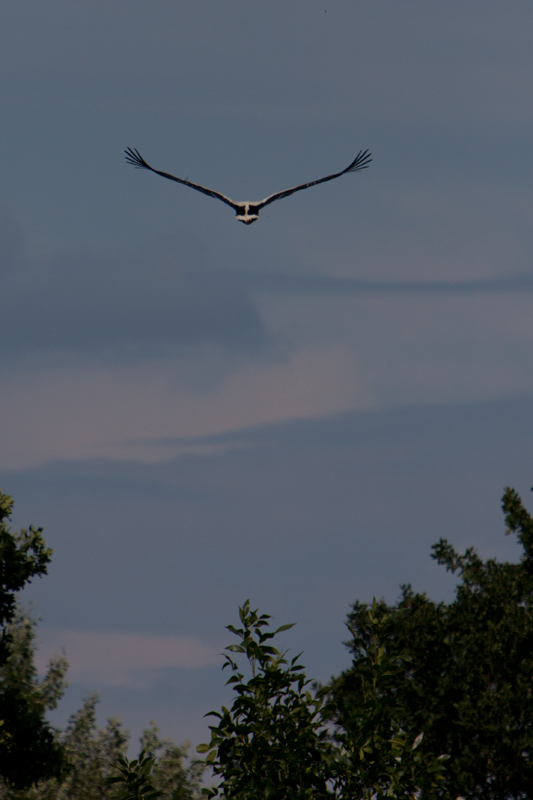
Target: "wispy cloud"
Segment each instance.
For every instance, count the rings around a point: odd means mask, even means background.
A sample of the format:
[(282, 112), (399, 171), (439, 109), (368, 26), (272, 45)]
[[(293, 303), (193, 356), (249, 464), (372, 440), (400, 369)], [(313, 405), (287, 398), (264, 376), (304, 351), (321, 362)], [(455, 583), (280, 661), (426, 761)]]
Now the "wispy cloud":
[(149, 685), (155, 681), (158, 671), (165, 669), (176, 669), (195, 670), (221, 662), (217, 649), (193, 636), (144, 634), (94, 631), (81, 631), (60, 629), (50, 630), (43, 629), (39, 631), (40, 644), (36, 660), (39, 670), (43, 672), (50, 658), (63, 651), (66, 655), (69, 665), (68, 677), (71, 682), (90, 684), (96, 689), (101, 686), (118, 686), (141, 687)]
[(269, 292), (286, 293), (300, 292), (305, 293), (337, 293), (342, 294), (391, 296), (400, 295), (430, 295), (443, 296), (454, 295), (458, 296), (513, 292), (533, 292), (533, 273), (528, 273), (494, 278), (458, 280), (429, 280), (425, 281), (415, 280), (365, 280), (324, 276), (295, 275), (279, 272), (250, 273), (243, 270), (228, 270), (227, 274), (238, 278), (240, 286)]
[[(169, 355), (184, 347), (209, 346), (246, 355), (257, 354), (271, 338), (262, 320), (258, 306), (248, 290), (242, 287), (230, 273), (202, 269), (202, 257), (191, 243), (177, 237), (164, 244), (155, 244), (135, 253), (125, 251), (104, 256), (77, 252), (46, 258), (26, 259), (18, 249), (16, 269), (12, 257), (6, 265), (1, 264), (3, 312), (0, 322), (0, 337), (2, 341), (2, 363), (19, 363), (21, 358), (57, 354), (68, 363), (69, 356), (116, 362)], [(4, 220), (4, 230), (0, 230), (0, 244), (15, 238), (16, 230)]]

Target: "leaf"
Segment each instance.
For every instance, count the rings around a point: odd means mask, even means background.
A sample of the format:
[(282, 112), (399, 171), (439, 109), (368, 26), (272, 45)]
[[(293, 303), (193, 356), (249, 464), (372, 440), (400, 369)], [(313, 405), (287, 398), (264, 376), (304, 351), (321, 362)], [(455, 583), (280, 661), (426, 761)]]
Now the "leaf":
[(412, 746), (412, 750), (414, 750), (419, 747), (424, 737), (424, 733), (422, 731), (416, 738)]
[(102, 782), (104, 786), (105, 785), (109, 785), (123, 781), (123, 778), (120, 776), (114, 776), (116, 777), (111, 777), (106, 779)]
[(242, 637), (244, 634), (244, 630), (242, 629), (236, 629), (233, 625), (229, 625), (225, 627), (227, 628), (226, 629), (230, 630), (231, 632)]
[(274, 635), (280, 632), (290, 629), (296, 625), (296, 623), (292, 623), (290, 624), (286, 624), (279, 627), (274, 633)]

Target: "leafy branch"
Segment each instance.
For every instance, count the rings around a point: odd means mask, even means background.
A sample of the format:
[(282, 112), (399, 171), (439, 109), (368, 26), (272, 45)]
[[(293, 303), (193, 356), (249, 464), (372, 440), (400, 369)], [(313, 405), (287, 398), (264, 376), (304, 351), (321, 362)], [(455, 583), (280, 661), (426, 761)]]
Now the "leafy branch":
[(116, 769), (120, 773), (105, 780), (102, 786), (118, 785), (119, 790), (114, 796), (114, 800), (155, 800), (161, 796), (162, 792), (155, 789), (151, 781), (152, 774), (156, 760), (155, 756), (146, 754), (143, 749), (138, 758), (130, 761), (124, 756), (118, 756)]

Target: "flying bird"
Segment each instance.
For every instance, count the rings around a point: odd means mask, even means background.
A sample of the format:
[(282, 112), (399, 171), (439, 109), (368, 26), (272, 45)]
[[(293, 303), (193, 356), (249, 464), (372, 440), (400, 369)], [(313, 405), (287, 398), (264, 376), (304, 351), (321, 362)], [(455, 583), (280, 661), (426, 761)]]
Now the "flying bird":
[(237, 220), (249, 225), (258, 219), (260, 210), (274, 201), (287, 197), (296, 192), (336, 178), (347, 173), (360, 171), (368, 167), (372, 159), (369, 150), (360, 151), (355, 159), (347, 168), (342, 171), (308, 183), (301, 184), (286, 190), (275, 193), (258, 202), (244, 202), (234, 201), (220, 193), (197, 184), (154, 169), (145, 161), (137, 150), (129, 147), (125, 150), (127, 162), (136, 168), (149, 170), (161, 176), (190, 187), (211, 197), (216, 198), (230, 206), (235, 210)]

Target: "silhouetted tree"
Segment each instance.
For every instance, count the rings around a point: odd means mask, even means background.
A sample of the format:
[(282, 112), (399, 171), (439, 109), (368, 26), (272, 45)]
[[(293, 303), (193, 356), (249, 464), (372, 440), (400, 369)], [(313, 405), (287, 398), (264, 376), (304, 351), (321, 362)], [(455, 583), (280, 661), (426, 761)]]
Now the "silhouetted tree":
[[(400, 800), (412, 800), (421, 785), (432, 788), (440, 783), (443, 766), (442, 761), (424, 750), (421, 736), (412, 734), (412, 726), (406, 731), (401, 730), (389, 713), (387, 696), (383, 691), (390, 665), (380, 650), (370, 652), (361, 689), (363, 698), (355, 733), (332, 739), (330, 727), (330, 710), (325, 702), (326, 690), (311, 687), (297, 656), (289, 661), (270, 642), (276, 634), (293, 626), (285, 624), (273, 632), (268, 632), (269, 616), (252, 610), (248, 600), (240, 610), (241, 627), (227, 626), (241, 641), (226, 648), (230, 653), (243, 655), (248, 662), (248, 679), (233, 657), (227, 656), (225, 666), (233, 672), (228, 682), (236, 693), (232, 707), (210, 714), (218, 719), (218, 724), (211, 727), (211, 742), (198, 747), (199, 752), (208, 753), (206, 760), (220, 780), (219, 786), (203, 790), (209, 800), (220, 797), (230, 800), (333, 800), (337, 798), (383, 798), (393, 796)], [(356, 761), (350, 757), (350, 747), (357, 739), (366, 757)], [(385, 717), (391, 724), (380, 726), (380, 720)]]
[[(355, 728), (365, 711), (360, 672), (370, 652), (380, 647), (391, 665), (386, 694), (397, 724), (404, 730), (415, 729), (424, 733), (424, 741), (430, 752), (450, 754), (441, 788), (421, 796), (488, 800), (507, 800), (530, 797), (533, 779), (533, 521), (515, 491), (507, 488), (502, 499), (508, 534), (515, 533), (524, 550), (519, 563), (501, 563), (493, 559), (484, 562), (471, 547), (462, 556), (444, 539), (433, 547), (433, 558), (460, 577), (455, 599), (451, 604), (435, 603), (405, 584), (398, 604), (389, 607), (383, 600), (372, 608), (356, 601), (347, 621), (353, 638), (347, 643), (354, 657), (353, 667), (332, 682), (331, 688), (336, 720), (345, 735)], [(372, 618), (381, 618), (381, 627), (377, 630)]]
[(17, 616), (16, 595), (33, 577), (45, 574), (53, 551), (45, 547), (41, 529), (30, 528), (13, 534), (7, 524), (12, 512), (13, 502), (11, 497), (0, 492), (0, 722), (0, 776), (15, 788), (24, 788), (41, 779), (60, 775), (65, 765), (63, 752), (44, 716), (47, 709), (54, 707), (57, 697), (53, 683), (61, 680), (62, 666), (60, 660), (54, 664), (43, 685), (39, 685), (28, 649), (27, 627), (23, 619)]

